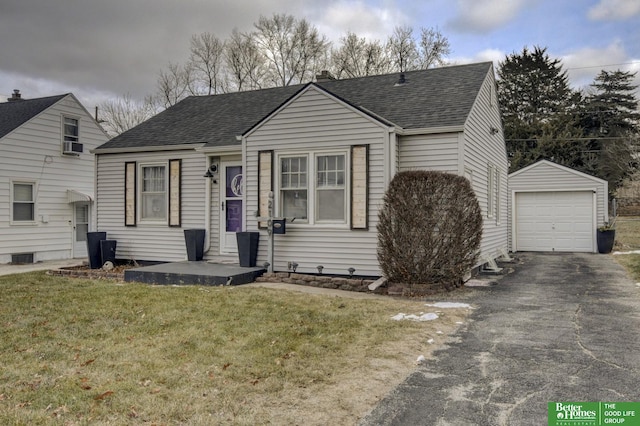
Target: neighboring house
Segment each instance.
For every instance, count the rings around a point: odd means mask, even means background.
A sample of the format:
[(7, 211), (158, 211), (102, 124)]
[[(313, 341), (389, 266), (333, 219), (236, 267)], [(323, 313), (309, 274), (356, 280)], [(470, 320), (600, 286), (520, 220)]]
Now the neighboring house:
[[(314, 273), (321, 264), (326, 274), (344, 274), (352, 266), (358, 275), (381, 275), (377, 259), (377, 221), (386, 188), (396, 172), (416, 169), (445, 171), (470, 178), (485, 217), (480, 264), (499, 256), (507, 247), (507, 161), (492, 63), (474, 64), (336, 81), (320, 74), (317, 83), (211, 96), (190, 97), (94, 150), (97, 156), (98, 229), (118, 241), (118, 258), (159, 261), (185, 260), (183, 229), (205, 228), (205, 260), (222, 262), (237, 260), (235, 231), (261, 231), (258, 266), (267, 261), (267, 234), (256, 217), (267, 215), (268, 193), (273, 191), (275, 216), (296, 217), (294, 223), (287, 223), (285, 235), (275, 235), (275, 271), (285, 271), (297, 262), (297, 272)], [(211, 165), (214, 178), (202, 177)]]
[(0, 103), (0, 263), (24, 263), (86, 257), (86, 232), (93, 228), (92, 221), (95, 215), (94, 200), (95, 169), (94, 155), (89, 151), (108, 140), (106, 134), (87, 111), (72, 94), (33, 99), (23, 99), (17, 89), (7, 103)]
[(608, 182), (598, 178), (546, 160), (541, 160), (509, 175), (509, 192), (510, 202), (509, 217), (510, 251), (577, 252), (598, 252), (596, 229), (608, 222)]

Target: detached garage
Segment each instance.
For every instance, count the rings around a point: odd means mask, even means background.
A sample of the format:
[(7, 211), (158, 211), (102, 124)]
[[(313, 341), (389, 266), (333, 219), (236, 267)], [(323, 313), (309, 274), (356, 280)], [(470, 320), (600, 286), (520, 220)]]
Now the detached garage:
[(597, 252), (596, 229), (608, 221), (608, 183), (603, 180), (546, 160), (542, 160), (509, 175), (509, 192), (510, 200), (509, 229), (510, 235), (509, 242), (511, 251), (576, 252)]

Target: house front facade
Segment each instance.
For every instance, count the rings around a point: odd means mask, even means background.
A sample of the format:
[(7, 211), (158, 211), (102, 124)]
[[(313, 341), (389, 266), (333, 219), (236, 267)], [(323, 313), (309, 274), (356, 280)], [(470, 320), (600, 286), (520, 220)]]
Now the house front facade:
[(118, 258), (160, 261), (185, 260), (184, 229), (205, 228), (205, 261), (232, 262), (237, 260), (236, 231), (260, 231), (258, 266), (267, 261), (267, 232), (264, 228), (271, 193), (273, 216), (296, 219), (286, 224), (286, 234), (274, 234), (273, 270), (315, 273), (321, 265), (324, 273), (345, 275), (350, 267), (359, 275), (381, 276), (377, 258), (377, 219), (386, 188), (396, 172), (407, 170), (437, 170), (468, 177), (483, 209), (484, 227), (479, 265), (497, 257), (507, 246), (507, 162), (495, 89), (494, 70), (490, 63), (468, 65), (346, 80), (322, 80), (304, 85), (202, 97), (191, 97), (96, 149), (97, 169), (98, 229), (118, 241)]
[(0, 106), (0, 263), (30, 263), (43, 261), (86, 257), (86, 232), (95, 229), (94, 156), (90, 151), (108, 140), (107, 135), (88, 112), (72, 94), (33, 99), (25, 99), (15, 90), (13, 97)]

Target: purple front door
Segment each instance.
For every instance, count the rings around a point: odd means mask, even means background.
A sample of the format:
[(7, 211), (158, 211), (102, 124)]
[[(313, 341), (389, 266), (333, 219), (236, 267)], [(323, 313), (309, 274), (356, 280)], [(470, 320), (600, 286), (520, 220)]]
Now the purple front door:
[(221, 188), (221, 199), (222, 213), (221, 217), (223, 221), (221, 224), (221, 252), (230, 253), (237, 251), (236, 237), (235, 233), (243, 230), (243, 199), (244, 183), (243, 179), (242, 166), (234, 163), (223, 164), (222, 170), (225, 188)]

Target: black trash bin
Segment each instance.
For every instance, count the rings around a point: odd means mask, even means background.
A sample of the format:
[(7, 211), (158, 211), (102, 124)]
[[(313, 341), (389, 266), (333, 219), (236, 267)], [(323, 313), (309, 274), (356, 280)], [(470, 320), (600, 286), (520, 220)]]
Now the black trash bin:
[(101, 241), (106, 240), (106, 232), (87, 232), (87, 251), (88, 255), (89, 265), (91, 269), (97, 269), (101, 268), (103, 264), (102, 260), (101, 245)]
[(108, 261), (109, 261), (115, 264), (116, 258), (116, 250), (117, 240), (101, 240), (100, 243), (101, 252), (102, 260), (102, 265)]
[(259, 232), (236, 232), (239, 260), (239, 265), (242, 267), (256, 267), (259, 238)]
[(185, 229), (184, 231), (185, 241), (187, 253), (187, 259), (190, 261), (201, 261), (203, 258), (205, 235), (206, 232), (205, 229)]

